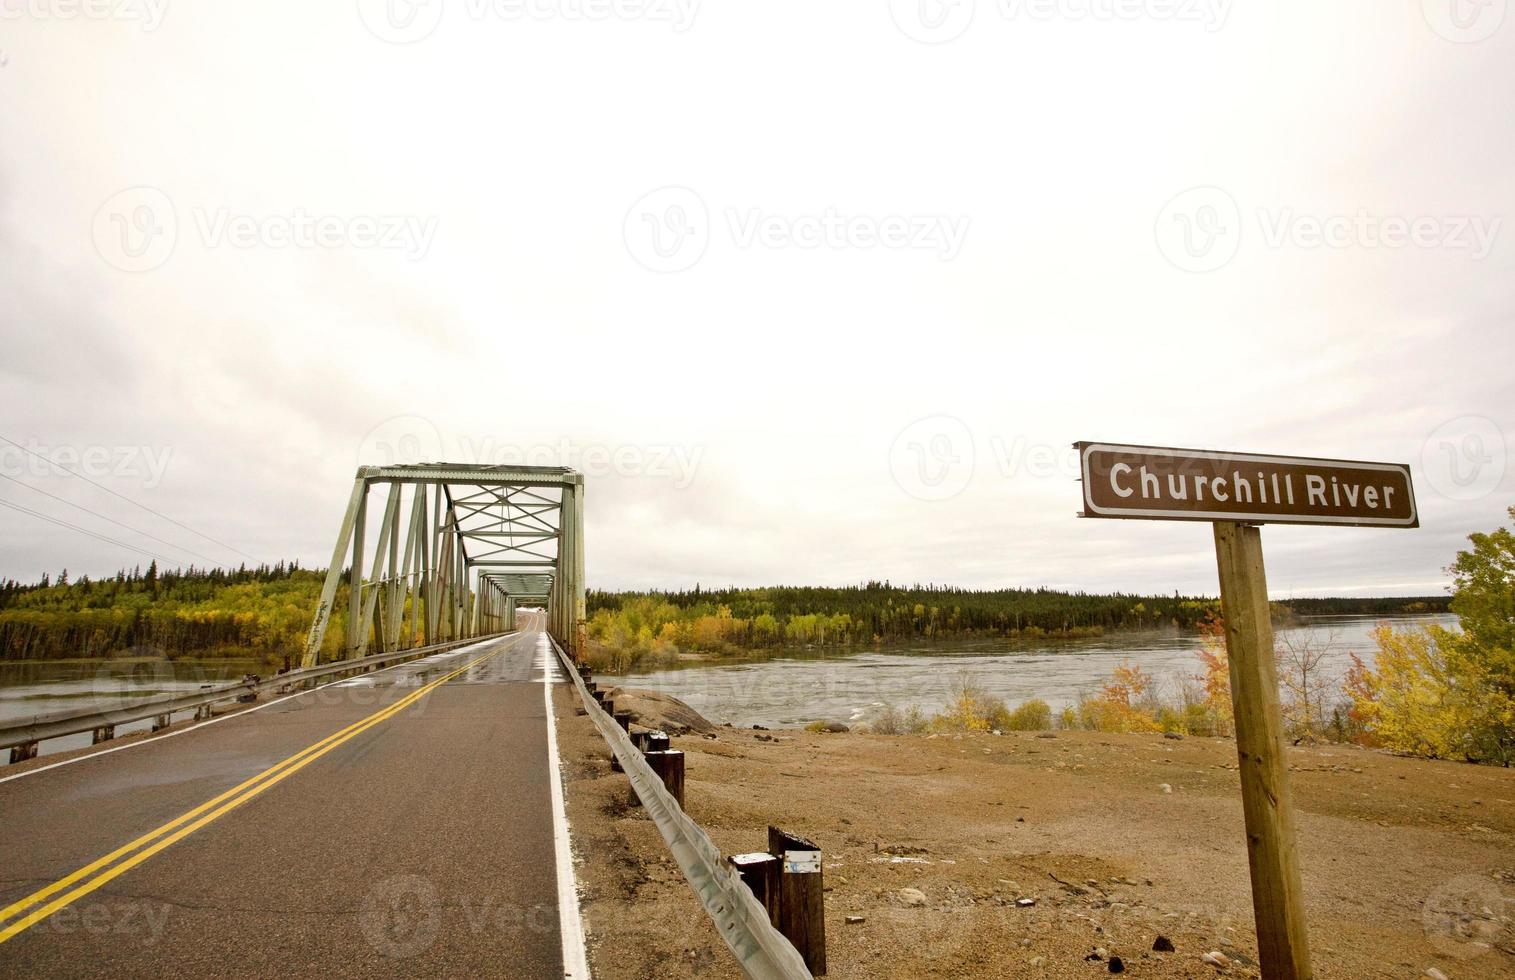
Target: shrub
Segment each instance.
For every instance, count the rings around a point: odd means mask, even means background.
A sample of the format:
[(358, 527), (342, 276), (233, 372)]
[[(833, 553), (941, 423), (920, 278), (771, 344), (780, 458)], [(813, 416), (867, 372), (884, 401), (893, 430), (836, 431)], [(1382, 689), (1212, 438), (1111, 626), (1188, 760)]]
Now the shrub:
[(1024, 703), (1009, 714), (1004, 724), (999, 726), (1005, 730), (1020, 731), (1040, 731), (1052, 729), (1052, 714), (1050, 706), (1044, 701), (1039, 699), (1033, 699)]

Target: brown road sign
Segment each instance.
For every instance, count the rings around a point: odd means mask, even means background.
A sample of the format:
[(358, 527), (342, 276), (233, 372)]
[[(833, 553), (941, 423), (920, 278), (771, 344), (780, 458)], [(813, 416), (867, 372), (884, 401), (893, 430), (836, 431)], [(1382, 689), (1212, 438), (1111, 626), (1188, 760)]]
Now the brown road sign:
[(1082, 442), (1075, 444), (1080, 453), (1085, 517), (1391, 527), (1408, 528), (1419, 526), (1409, 465)]

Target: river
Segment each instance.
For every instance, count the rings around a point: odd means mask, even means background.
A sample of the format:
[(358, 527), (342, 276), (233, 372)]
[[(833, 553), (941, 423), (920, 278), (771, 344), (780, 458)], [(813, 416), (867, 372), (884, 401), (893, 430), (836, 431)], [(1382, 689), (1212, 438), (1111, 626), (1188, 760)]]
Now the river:
[[(1013, 707), (1031, 698), (1042, 698), (1056, 710), (1094, 691), (1123, 659), (1135, 663), (1159, 682), (1160, 689), (1170, 692), (1178, 679), (1198, 673), (1200, 637), (1195, 633), (1163, 630), (1112, 632), (1098, 638), (1030, 644), (988, 639), (949, 641), (857, 651), (800, 652), (758, 661), (697, 661), (669, 669), (638, 671), (620, 677), (596, 677), (603, 682), (653, 689), (677, 696), (710, 720), (744, 726), (792, 727), (818, 720), (857, 722), (887, 702), (902, 710), (916, 705), (929, 714), (941, 709), (965, 677)], [(1454, 615), (1385, 617), (1345, 616), (1306, 617), (1276, 631), (1279, 639), (1326, 646), (1324, 665), (1336, 686), (1355, 652), (1371, 665), (1375, 648), (1371, 632), (1381, 621), (1396, 626), (1457, 625)]]
[[(192, 692), (208, 685), (220, 685), (241, 679), (245, 673), (263, 673), (268, 670), (259, 659), (170, 660), (149, 658), (126, 658), (111, 660), (14, 661), (0, 662), (0, 725), (11, 724), (37, 716), (64, 711), (104, 710), (126, 701), (157, 695)], [(92, 735), (85, 733), (40, 742), (38, 754), (51, 754), (90, 745)], [(151, 719), (117, 725), (117, 736), (151, 727)]]

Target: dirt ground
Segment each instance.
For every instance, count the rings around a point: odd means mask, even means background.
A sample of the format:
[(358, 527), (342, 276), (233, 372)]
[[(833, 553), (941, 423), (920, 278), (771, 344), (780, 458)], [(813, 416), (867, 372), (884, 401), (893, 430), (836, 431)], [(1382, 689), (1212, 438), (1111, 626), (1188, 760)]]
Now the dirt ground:
[[(721, 729), (713, 737), (693, 734), (673, 740), (686, 754), (686, 808), (726, 854), (764, 849), (769, 823), (817, 841), (824, 851), (829, 977), (1092, 977), (1112, 973), (1111, 956), (1133, 977), (1258, 976), (1234, 743), (1229, 740), (1074, 732), (922, 737)], [(1450, 979), (1515, 975), (1515, 771), (1395, 758), (1367, 750), (1333, 745), (1291, 749), (1302, 867), (1317, 977), (1420, 977), (1433, 967)], [(594, 976), (605, 978), (738, 977), (740, 973), (649, 821), (628, 802), (625, 778), (610, 771), (608, 750), (566, 686), (559, 691), (559, 733)], [(1231, 959), (1221, 969), (1200, 961), (1211, 950)], [(1172, 942), (1173, 953), (1152, 950), (1159, 934)]]

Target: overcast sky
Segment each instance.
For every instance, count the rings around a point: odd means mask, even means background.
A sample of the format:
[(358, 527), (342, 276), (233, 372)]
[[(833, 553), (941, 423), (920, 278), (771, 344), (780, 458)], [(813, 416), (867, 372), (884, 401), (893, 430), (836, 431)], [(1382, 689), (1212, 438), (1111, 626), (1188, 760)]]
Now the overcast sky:
[[(592, 587), (910, 581), (1214, 593), (1214, 554), (1204, 525), (1081, 520), (1070, 444), (1084, 438), (1412, 463), (1423, 526), (1415, 531), (1273, 528), (1264, 534), (1274, 595), (1436, 593), (1464, 535), (1500, 524), (1515, 494), (1507, 459), (1515, 418), (1515, 20), (1502, 0), (1033, 0), (711, 3), (688, 0), (458, 0), (231, 4), (198, 0), (0, 0), (0, 435), (81, 470), (175, 525), (0, 442), (0, 499), (176, 561), (327, 560), (356, 464), (431, 458), (575, 465), (588, 472), (588, 570)], [(0, 576), (105, 574), (146, 556), (0, 507)], [(155, 541), (36, 492), (40, 489), (155, 536)]]

